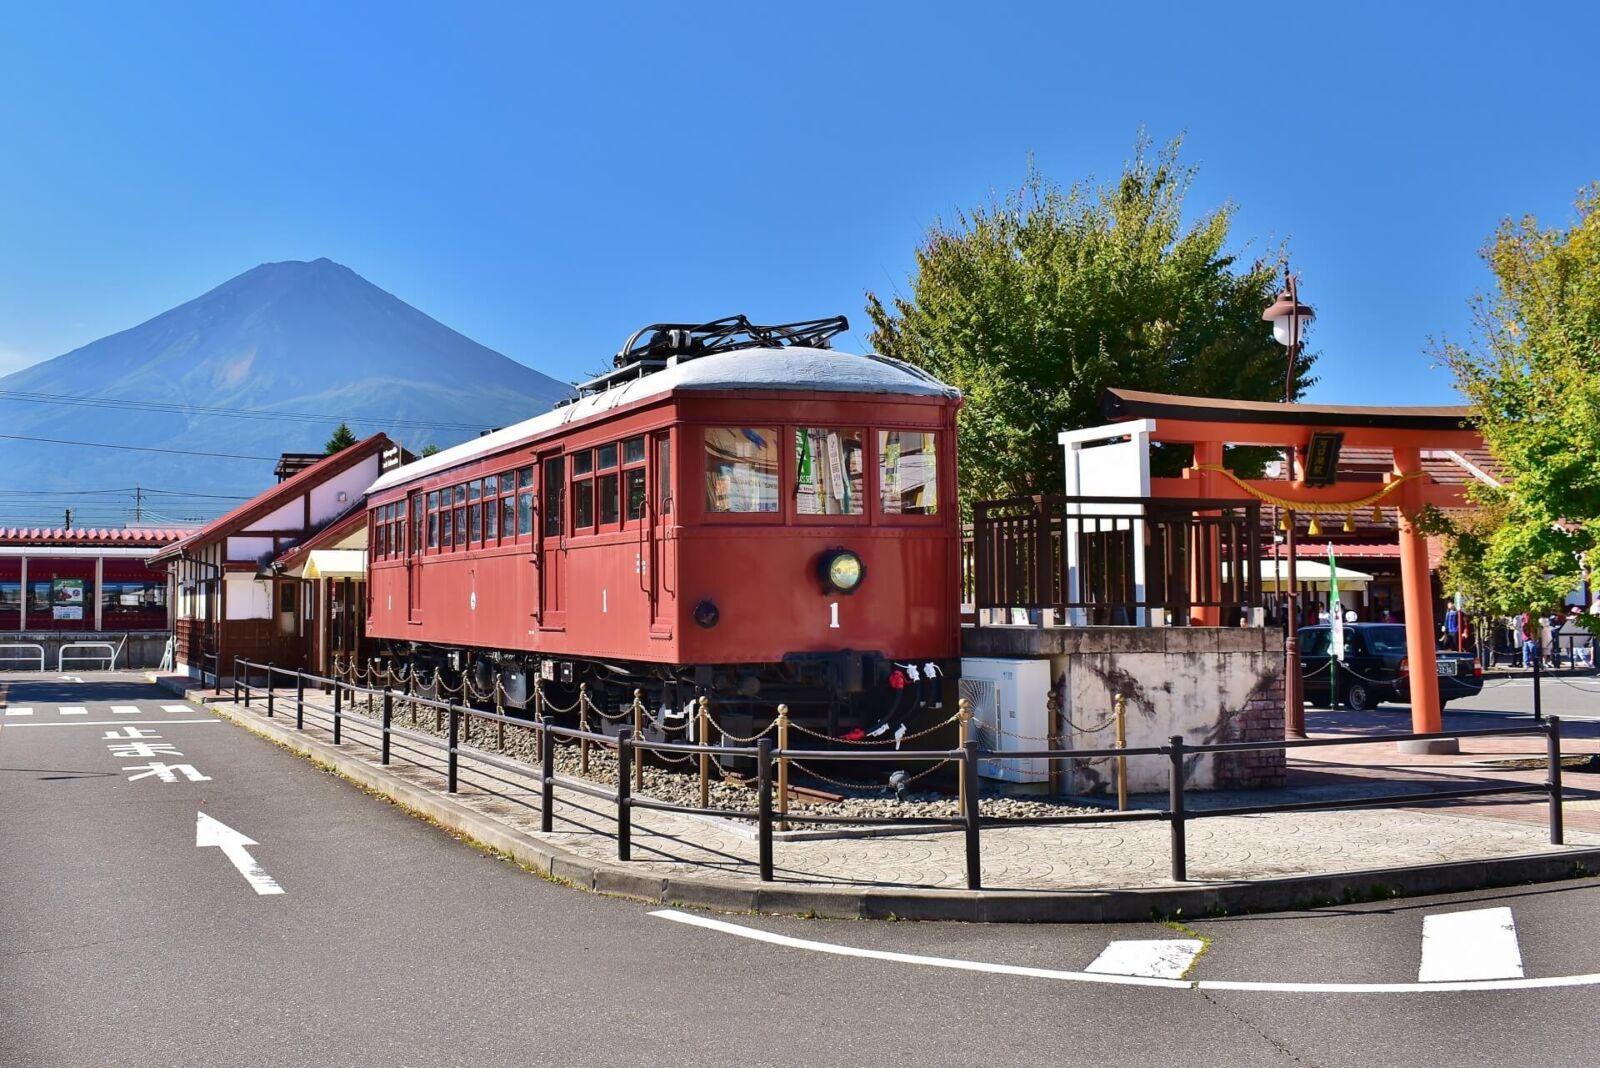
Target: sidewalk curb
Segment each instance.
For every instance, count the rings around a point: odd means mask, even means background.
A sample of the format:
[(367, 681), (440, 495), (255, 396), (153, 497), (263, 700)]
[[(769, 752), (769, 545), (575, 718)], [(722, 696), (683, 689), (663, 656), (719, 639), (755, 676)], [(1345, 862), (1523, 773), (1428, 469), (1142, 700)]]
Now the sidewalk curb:
[(652, 904), (730, 912), (786, 914), (845, 919), (948, 920), (970, 922), (1144, 922), (1155, 916), (1196, 916), (1292, 910), (1337, 903), (1427, 895), (1560, 880), (1600, 871), (1600, 848), (1338, 873), (1164, 887), (1074, 891), (904, 889), (764, 885), (732, 880), (632, 871), (626, 864), (590, 860), (510, 828), (455, 801), (353, 757), (340, 747), (233, 711), (183, 679), (150, 675), (150, 680), (249, 731), (332, 768), (343, 777), (452, 832), (508, 856), (517, 863), (592, 892), (635, 899)]

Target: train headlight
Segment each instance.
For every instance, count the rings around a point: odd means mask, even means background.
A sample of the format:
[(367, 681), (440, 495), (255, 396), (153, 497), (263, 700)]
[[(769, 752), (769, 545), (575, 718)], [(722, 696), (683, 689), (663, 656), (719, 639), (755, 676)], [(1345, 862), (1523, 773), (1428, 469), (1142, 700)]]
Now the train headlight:
[(866, 574), (864, 564), (856, 553), (845, 549), (835, 549), (824, 553), (819, 563), (819, 575), (826, 589), (850, 595), (858, 589)]

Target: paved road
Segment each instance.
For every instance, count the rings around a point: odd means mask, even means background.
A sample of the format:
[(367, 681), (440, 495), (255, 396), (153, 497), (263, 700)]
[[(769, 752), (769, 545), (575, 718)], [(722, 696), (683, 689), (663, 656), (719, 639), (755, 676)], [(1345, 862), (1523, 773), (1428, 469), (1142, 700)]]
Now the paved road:
[[(1430, 917), (1471, 912), (1470, 923), (1431, 942), (1436, 984), (1478, 969), (1537, 979), (1595, 973), (1600, 881), (1274, 916), (1193, 921), (1210, 946), (1188, 974), (1203, 983), (1129, 986), (1116, 974), (1086, 974), (1097, 958), (1136, 971), (1143, 949), (1111, 951), (1113, 941), (1185, 940), (1189, 934), (1157, 925), (1010, 927), (690, 916), (732, 928), (681, 923), (636, 903), (599, 898), (548, 883), (485, 855), (262, 740), (128, 678), (83, 675), (87, 682), (11, 681), (0, 726), (0, 1065), (747, 1065), (1206, 1064), (1210, 1065), (1595, 1064), (1600, 986), (1482, 990), (1417, 989)], [(218, 846), (196, 847), (199, 814), (250, 837), (255, 885)], [(1222, 981), (1399, 984), (1393, 992), (1213, 988)], [(264, 875), (283, 893), (258, 893)]]

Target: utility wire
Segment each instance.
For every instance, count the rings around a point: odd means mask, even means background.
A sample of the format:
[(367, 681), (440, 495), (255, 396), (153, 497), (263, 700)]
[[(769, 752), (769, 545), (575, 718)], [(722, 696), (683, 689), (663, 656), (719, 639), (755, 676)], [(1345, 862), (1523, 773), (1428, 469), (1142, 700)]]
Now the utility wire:
[(127, 451), (136, 451), (199, 457), (224, 458), (258, 461), (276, 461), (281, 457), (160, 448), (60, 439), (20, 435), (0, 434), (0, 439), (38, 442), (55, 444), (102, 448)]
[(180, 402), (87, 397), (8, 390), (0, 390), (0, 398), (27, 402), (169, 413), (302, 422), (352, 422), (381, 425), (396, 428), (477, 431), (488, 428), (484, 423), (457, 423), (368, 416), (337, 415), (185, 404)]

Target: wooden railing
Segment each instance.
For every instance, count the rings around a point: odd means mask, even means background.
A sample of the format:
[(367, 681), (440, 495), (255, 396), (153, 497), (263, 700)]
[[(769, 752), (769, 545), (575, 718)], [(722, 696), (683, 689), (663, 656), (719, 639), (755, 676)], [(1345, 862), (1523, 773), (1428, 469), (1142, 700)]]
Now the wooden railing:
[(1237, 625), (1261, 604), (1259, 504), (1210, 499), (1133, 498), (1045, 495), (979, 502), (962, 550), (962, 601), (978, 611), (1020, 609), (1040, 614), (1038, 622), (1055, 623), (1055, 613), (1066, 613), (1063, 622), (1090, 625), (1133, 625), (1147, 623)]

